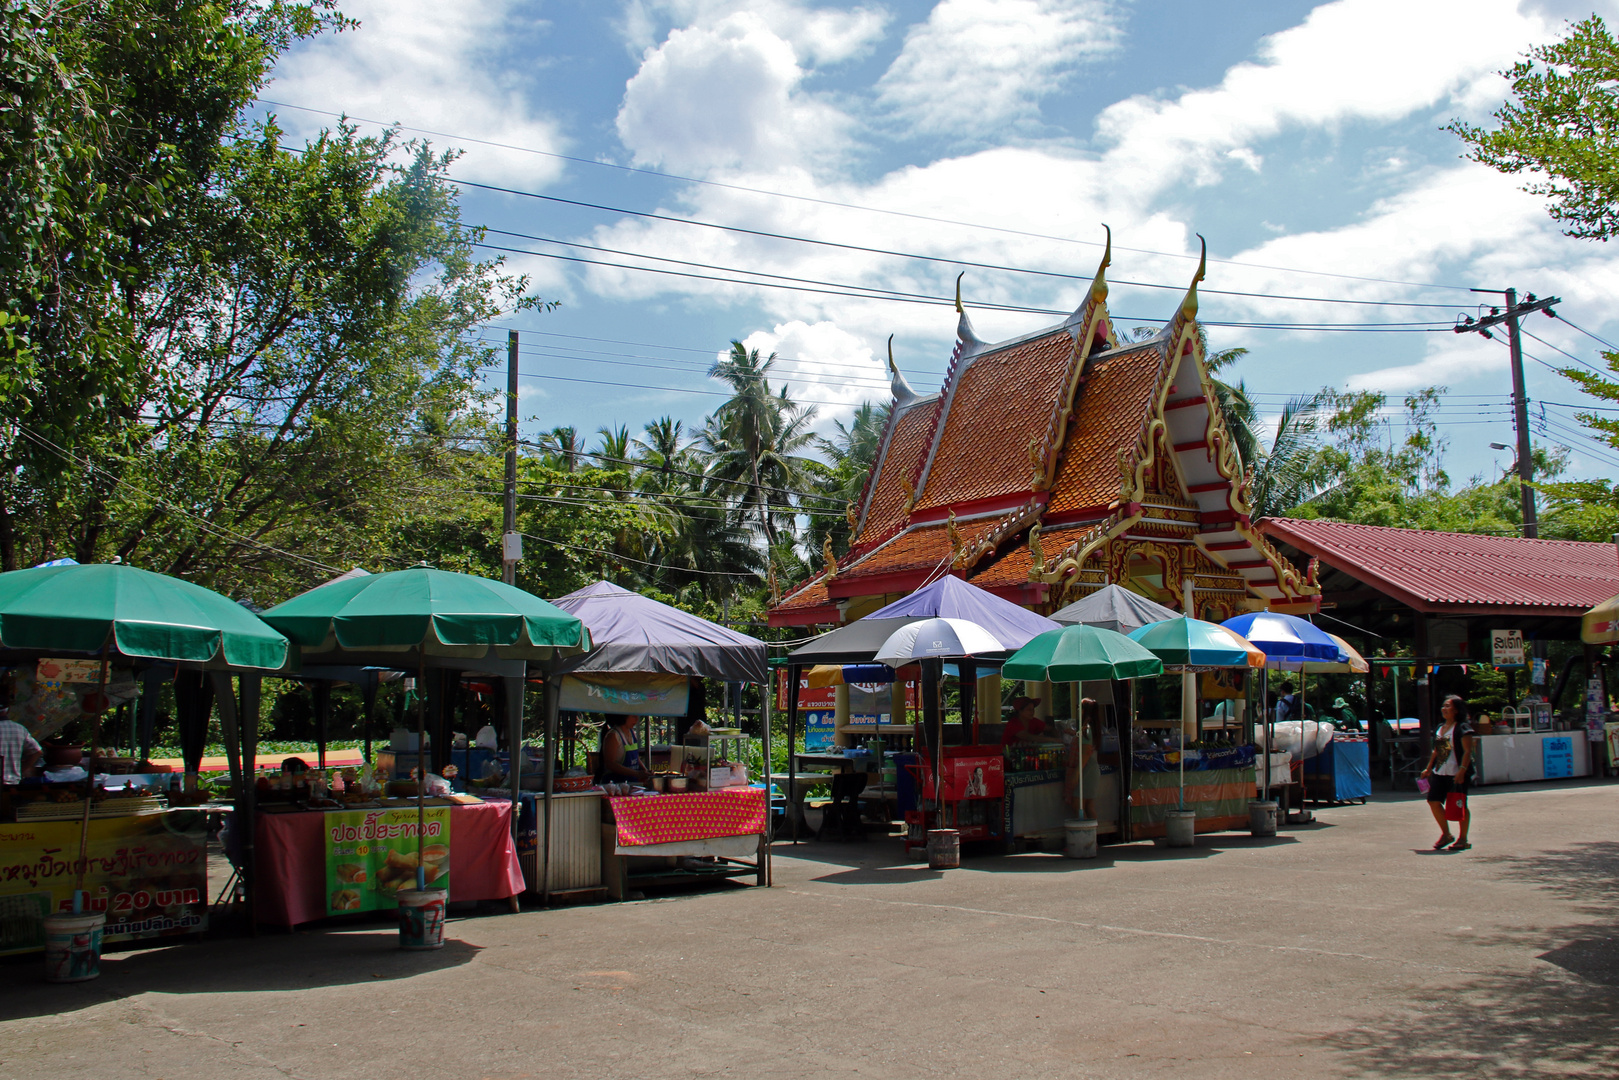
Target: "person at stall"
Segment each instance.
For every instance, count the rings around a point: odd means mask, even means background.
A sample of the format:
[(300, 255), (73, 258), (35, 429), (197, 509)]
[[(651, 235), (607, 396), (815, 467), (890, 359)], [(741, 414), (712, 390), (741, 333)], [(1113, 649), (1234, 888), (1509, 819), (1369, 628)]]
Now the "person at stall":
[[(1429, 781), (1427, 800), (1431, 813), (1443, 832), (1433, 846), (1434, 850), (1448, 848), (1453, 851), (1469, 850), (1470, 810), (1466, 801), (1474, 748), (1473, 730), (1469, 724), (1469, 709), (1462, 697), (1453, 694), (1446, 697), (1441, 707), (1442, 723), (1434, 735), (1430, 757), (1421, 775)], [(1461, 813), (1458, 834), (1452, 838), (1446, 814), (1447, 801), (1459, 802)]]
[(653, 773), (642, 765), (639, 748), (636, 744), (634, 730), (637, 717), (630, 715), (608, 714), (605, 718), (599, 749), (599, 765), (596, 778), (597, 783), (608, 782), (619, 783), (630, 781), (649, 784)]
[[(1095, 699), (1083, 698), (1080, 705), (1080, 718), (1077, 736), (1077, 745), (1071, 747), (1065, 777), (1065, 786), (1069, 794), (1066, 801), (1071, 811), (1077, 810), (1083, 819), (1094, 820), (1094, 795), (1099, 790), (1101, 776), (1096, 744), (1100, 711), (1098, 703)], [(1080, 805), (1076, 806), (1081, 776), (1084, 796)]]
[(43, 753), (41, 746), (24, 726), (9, 719), (7, 707), (0, 707), (0, 761), (3, 765), (3, 783), (10, 785), (17, 784), (23, 776), (31, 776)]
[(1347, 732), (1363, 733), (1365, 728), (1359, 715), (1356, 711), (1344, 697), (1340, 696), (1335, 699), (1333, 705), (1338, 723), (1338, 729)]
[(1034, 713), (1041, 700), (1025, 696), (1013, 697), (1010, 705), (1011, 713), (1003, 728), (1002, 737), (1003, 745), (1022, 744), (1039, 744), (1053, 741), (1053, 737), (1047, 728), (1046, 722)]

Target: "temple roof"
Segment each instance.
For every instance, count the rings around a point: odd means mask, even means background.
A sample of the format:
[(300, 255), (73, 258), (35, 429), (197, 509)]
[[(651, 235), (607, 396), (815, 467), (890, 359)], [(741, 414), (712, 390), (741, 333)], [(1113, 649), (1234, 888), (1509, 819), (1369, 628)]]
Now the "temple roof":
[(1085, 382), (1076, 403), (1065, 442), (1063, 457), (1047, 507), (1048, 516), (1057, 516), (1108, 505), (1118, 499), (1122, 479), (1116, 452), (1135, 445), (1150, 414), (1168, 351), (1162, 338), (1147, 344), (1126, 346), (1094, 358), (1085, 373)]

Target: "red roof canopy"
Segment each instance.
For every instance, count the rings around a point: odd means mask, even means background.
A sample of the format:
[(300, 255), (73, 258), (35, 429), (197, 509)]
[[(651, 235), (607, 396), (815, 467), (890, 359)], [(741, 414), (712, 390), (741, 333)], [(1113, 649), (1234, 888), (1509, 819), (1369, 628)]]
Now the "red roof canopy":
[(1440, 532), (1315, 520), (1267, 519), (1260, 528), (1271, 539), (1284, 543), (1415, 609), (1432, 613), (1483, 614), (1499, 610), (1575, 616), (1619, 591), (1619, 559), (1612, 544)]

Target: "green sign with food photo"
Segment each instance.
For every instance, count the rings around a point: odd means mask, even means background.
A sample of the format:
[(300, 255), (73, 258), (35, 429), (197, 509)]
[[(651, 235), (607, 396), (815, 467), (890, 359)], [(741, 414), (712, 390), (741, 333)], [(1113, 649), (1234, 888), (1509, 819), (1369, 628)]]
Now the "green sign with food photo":
[(424, 869), (427, 887), (449, 888), (450, 809), (446, 807), (427, 808), (419, 831), (418, 810), (410, 808), (331, 812), (324, 816), (327, 914), (390, 909), (397, 907), (397, 891), (415, 887), (418, 865)]

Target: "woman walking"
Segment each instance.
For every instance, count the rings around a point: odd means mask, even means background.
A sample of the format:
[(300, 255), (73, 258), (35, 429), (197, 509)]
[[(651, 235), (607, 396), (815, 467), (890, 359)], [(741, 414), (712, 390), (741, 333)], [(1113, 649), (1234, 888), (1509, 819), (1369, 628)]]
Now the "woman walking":
[[(1434, 850), (1460, 851), (1469, 849), (1470, 809), (1467, 802), (1468, 783), (1474, 751), (1473, 730), (1468, 723), (1469, 711), (1465, 701), (1457, 695), (1448, 695), (1442, 705), (1442, 723), (1434, 738), (1430, 757), (1421, 776), (1429, 781), (1427, 800), (1430, 810), (1441, 829), (1441, 837), (1433, 845)], [(1446, 815), (1447, 804), (1459, 806), (1461, 814), (1457, 836), (1451, 836)]]

